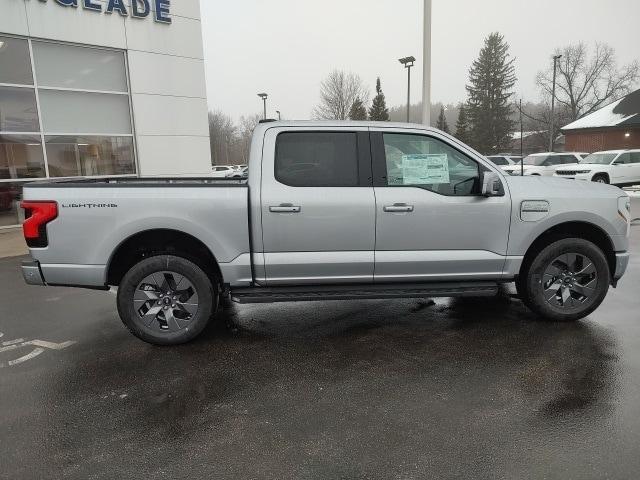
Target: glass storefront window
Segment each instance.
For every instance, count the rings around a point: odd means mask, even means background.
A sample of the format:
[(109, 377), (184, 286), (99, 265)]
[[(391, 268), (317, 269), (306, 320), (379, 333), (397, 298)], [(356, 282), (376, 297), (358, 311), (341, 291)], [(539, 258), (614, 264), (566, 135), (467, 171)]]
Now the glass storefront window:
[(33, 41), (34, 62), (36, 69), (38, 83), (39, 87), (49, 87), (120, 92), (127, 92), (124, 52)]
[(45, 139), (50, 177), (97, 176), (124, 175), (136, 173), (134, 157), (133, 137), (102, 137), (88, 136), (84, 137), (72, 136), (49, 136)]
[(44, 133), (87, 134), (101, 134), (122, 135), (131, 134), (131, 125), (128, 95), (107, 94), (76, 92), (48, 90), (40, 90), (39, 93)]
[(23, 215), (23, 210), (19, 207), (22, 196), (22, 183), (4, 183), (0, 182), (0, 227), (4, 227), (18, 225), (24, 220)]
[(22, 211), (19, 207), (24, 180), (46, 178), (136, 175), (136, 165), (125, 52), (106, 48), (88, 47), (8, 36), (4, 34), (0, 36), (0, 227), (17, 226), (24, 220)]
[(32, 88), (7, 87), (0, 87), (0, 132), (40, 132), (36, 103), (35, 92)]
[(43, 151), (40, 136), (14, 135), (6, 135), (0, 135), (0, 179), (41, 178), (46, 176)]
[(0, 83), (24, 85), (33, 85), (33, 78), (31, 68), (31, 64), (28, 44), (27, 40), (8, 37), (0, 36)]

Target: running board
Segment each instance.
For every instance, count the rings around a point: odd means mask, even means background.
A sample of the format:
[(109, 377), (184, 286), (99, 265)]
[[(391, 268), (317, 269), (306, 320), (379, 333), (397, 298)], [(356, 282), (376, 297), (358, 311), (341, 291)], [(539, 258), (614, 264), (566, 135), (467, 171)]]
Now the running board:
[(448, 283), (416, 284), (404, 284), (400, 283), (390, 284), (360, 285), (307, 286), (289, 287), (256, 287), (232, 289), (230, 298), (237, 303), (267, 303), (328, 300), (381, 299), (408, 298), (493, 296), (498, 293), (499, 285), (494, 282), (452, 282)]

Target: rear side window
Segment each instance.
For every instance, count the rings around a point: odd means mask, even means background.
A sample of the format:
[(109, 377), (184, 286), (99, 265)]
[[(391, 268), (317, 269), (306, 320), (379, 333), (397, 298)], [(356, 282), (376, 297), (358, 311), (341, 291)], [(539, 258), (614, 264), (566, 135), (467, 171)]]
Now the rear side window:
[(355, 132), (286, 132), (278, 135), (276, 143), (275, 162), (275, 178), (281, 183), (295, 187), (343, 187), (358, 186), (358, 166), (357, 137)]
[(632, 152), (631, 155), (631, 163), (640, 163), (640, 152)]

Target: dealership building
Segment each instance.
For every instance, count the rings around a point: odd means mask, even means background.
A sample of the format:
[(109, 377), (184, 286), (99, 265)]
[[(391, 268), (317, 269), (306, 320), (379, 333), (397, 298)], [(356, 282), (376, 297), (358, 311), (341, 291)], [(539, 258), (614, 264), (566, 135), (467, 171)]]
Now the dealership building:
[(51, 178), (133, 176), (204, 175), (211, 172), (201, 21), (199, 0), (0, 0), (0, 229), (19, 224), (21, 214), (18, 207), (22, 185), (28, 181)]

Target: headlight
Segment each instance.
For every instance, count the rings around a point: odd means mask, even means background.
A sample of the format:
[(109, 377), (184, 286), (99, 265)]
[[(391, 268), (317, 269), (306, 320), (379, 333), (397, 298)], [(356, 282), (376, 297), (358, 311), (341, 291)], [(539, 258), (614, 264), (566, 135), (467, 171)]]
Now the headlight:
[(575, 172), (577, 173), (575, 174), (588, 174), (592, 172), (589, 170), (579, 170)]
[(626, 221), (630, 221), (631, 215), (631, 202), (630, 197), (627, 196), (623, 197), (618, 197), (618, 211), (621, 217)]

